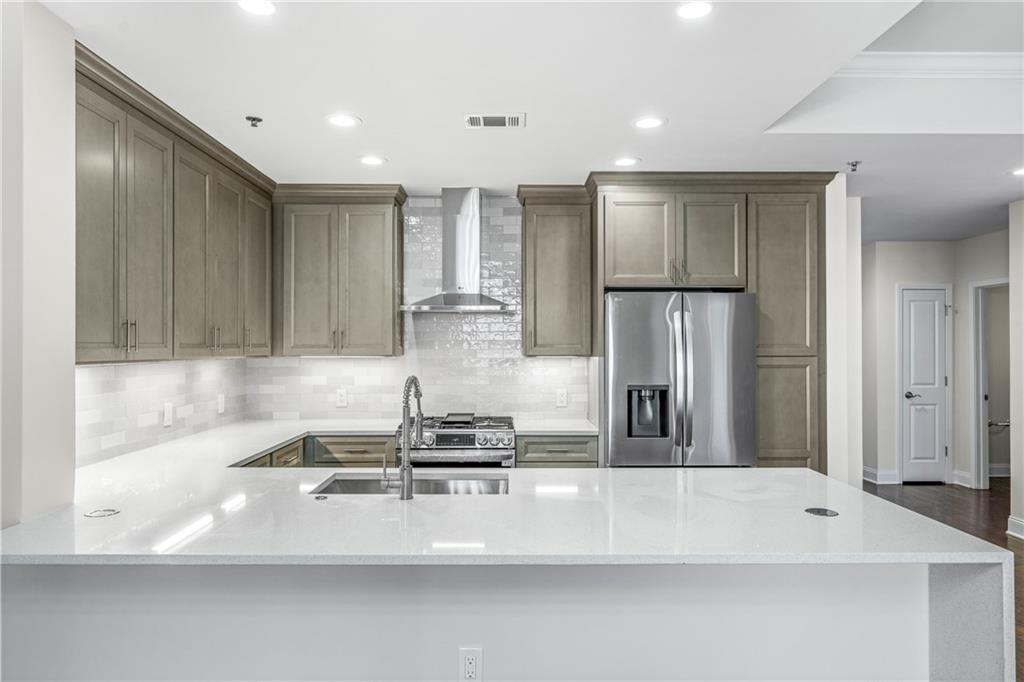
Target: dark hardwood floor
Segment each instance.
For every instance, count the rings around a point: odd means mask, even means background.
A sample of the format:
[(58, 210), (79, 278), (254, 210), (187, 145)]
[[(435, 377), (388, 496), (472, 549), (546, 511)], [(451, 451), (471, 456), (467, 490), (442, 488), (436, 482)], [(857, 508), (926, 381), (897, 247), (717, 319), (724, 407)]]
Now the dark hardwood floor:
[(976, 490), (950, 485), (876, 485), (865, 481), (862, 489), (906, 508), (1013, 551), (1015, 558), (1016, 665), (1018, 680), (1024, 680), (1024, 542), (1006, 535), (1006, 528), (1010, 507), (1010, 478), (992, 478), (990, 490)]

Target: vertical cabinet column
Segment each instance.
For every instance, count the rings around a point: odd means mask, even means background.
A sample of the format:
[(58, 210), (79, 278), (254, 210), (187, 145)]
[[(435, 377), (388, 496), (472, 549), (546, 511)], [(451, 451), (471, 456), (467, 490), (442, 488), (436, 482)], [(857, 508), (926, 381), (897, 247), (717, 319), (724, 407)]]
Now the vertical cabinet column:
[(269, 355), (271, 351), (271, 321), (270, 308), (271, 286), (271, 205), (269, 201), (249, 188), (245, 188), (243, 225), (244, 229), (244, 247), (243, 318), (245, 325), (243, 332), (244, 355)]
[(336, 355), (338, 346), (338, 207), (331, 205), (286, 205), (283, 211), (283, 274), (282, 291), (283, 313), (283, 355)]
[(174, 229), (174, 273), (175, 321), (174, 326), (175, 358), (210, 357), (215, 346), (215, 342), (210, 305), (209, 267), (208, 262), (213, 176), (213, 165), (193, 150), (186, 150), (179, 144), (175, 154)]
[(210, 324), (214, 338), (213, 353), (217, 355), (242, 356), (244, 330), (242, 286), (243, 274), (242, 262), (243, 244), (243, 187), (239, 180), (221, 171), (216, 171), (214, 177), (211, 230), (209, 239), (208, 280), (211, 286), (209, 293)]

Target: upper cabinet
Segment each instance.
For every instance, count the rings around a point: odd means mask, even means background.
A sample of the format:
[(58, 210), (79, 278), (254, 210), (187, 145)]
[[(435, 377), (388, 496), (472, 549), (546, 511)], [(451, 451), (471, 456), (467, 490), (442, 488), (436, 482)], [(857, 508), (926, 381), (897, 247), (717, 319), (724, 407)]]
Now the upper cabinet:
[(749, 280), (748, 291), (757, 294), (759, 316), (757, 353), (764, 356), (808, 356), (818, 354), (818, 245), (818, 197), (815, 193), (750, 194), (748, 201)]
[(282, 355), (310, 355), (389, 356), (402, 354), (401, 336), (402, 216), (400, 207), (406, 197), (400, 186), (331, 186), (281, 186), (275, 196), (281, 223), (275, 226), (275, 242), (280, 245), (279, 286), (279, 315), (274, 317)]
[(676, 260), (676, 221), (675, 196), (669, 193), (651, 192), (614, 192), (606, 194), (603, 203), (605, 287), (638, 287), (675, 286), (677, 273)]
[(76, 356), (77, 362), (105, 362), (123, 360), (158, 360), (172, 357), (173, 161), (173, 138), (113, 98), (80, 81), (77, 88), (76, 131)]
[(517, 195), (523, 204), (522, 243), (523, 314), (522, 318), (523, 354), (529, 356), (585, 356), (591, 353), (591, 213), (589, 199), (582, 188), (570, 188), (563, 193), (552, 193), (548, 187), (521, 186)]
[(745, 194), (682, 193), (675, 196), (676, 214), (676, 256), (677, 280), (680, 285), (688, 287), (744, 287), (747, 279), (747, 242), (746, 198)]
[(244, 265), (242, 289), (243, 299), (243, 318), (245, 326), (243, 332), (243, 350), (245, 355), (269, 355), (271, 351), (271, 202), (262, 195), (247, 187), (244, 192), (243, 219), (243, 261)]

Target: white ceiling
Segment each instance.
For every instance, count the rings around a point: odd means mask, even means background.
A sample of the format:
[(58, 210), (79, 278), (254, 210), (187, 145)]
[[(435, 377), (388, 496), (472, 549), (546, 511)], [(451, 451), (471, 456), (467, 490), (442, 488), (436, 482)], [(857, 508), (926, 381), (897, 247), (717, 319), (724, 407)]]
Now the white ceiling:
[[(234, 3), (82, 2), (46, 4), (75, 28), (79, 40), (279, 182), (399, 182), (412, 194), (437, 194), (442, 186), (478, 185), (493, 193), (512, 193), (518, 183), (581, 183), (590, 170), (613, 170), (613, 159), (627, 155), (643, 158), (636, 170), (842, 170), (846, 160), (863, 160), (861, 170), (850, 178), (851, 193), (864, 196), (865, 238), (956, 238), (1006, 227), (1006, 204), (1024, 195), (1024, 181), (1009, 172), (1024, 165), (1023, 137), (1014, 135), (771, 134), (763, 132), (900, 20), (916, 2), (719, 2), (707, 18), (689, 23), (675, 17), (675, 2), (280, 3), (272, 17), (246, 15)], [(527, 112), (527, 127), (521, 130), (466, 130), (464, 113)], [(669, 126), (655, 131), (635, 131), (629, 121), (648, 112), (670, 117)], [(324, 119), (337, 110), (361, 115), (365, 125), (351, 130), (334, 129)], [(390, 159), (382, 168), (363, 167), (357, 159), (370, 152)], [(264, 117), (264, 125), (252, 130), (243, 119), (248, 113)]]

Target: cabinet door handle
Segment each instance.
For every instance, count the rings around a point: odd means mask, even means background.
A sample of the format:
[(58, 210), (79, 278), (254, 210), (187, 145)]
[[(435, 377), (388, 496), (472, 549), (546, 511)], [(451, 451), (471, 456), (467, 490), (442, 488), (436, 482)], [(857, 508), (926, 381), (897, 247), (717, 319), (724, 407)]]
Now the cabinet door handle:
[(133, 321), (134, 333), (134, 350), (136, 353), (139, 352), (139, 325), (137, 319)]
[(216, 350), (216, 327), (211, 326), (210, 331), (210, 344), (209, 348), (212, 352)]
[(337, 330), (332, 330), (331, 350), (332, 349), (333, 350), (337, 349)]
[(127, 352), (131, 352), (130, 342), (129, 335), (130, 322), (127, 318), (123, 321), (124, 335), (124, 346)]
[(252, 331), (250, 327), (246, 327), (245, 334), (246, 332), (246, 342), (248, 347), (251, 352), (252, 348)]

